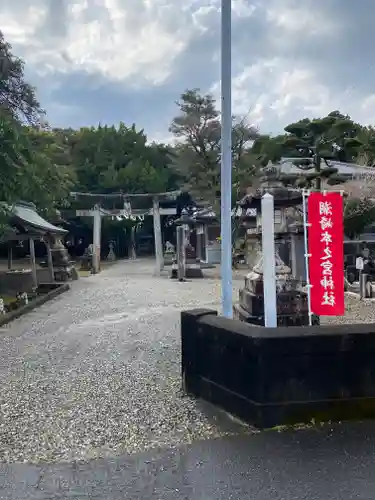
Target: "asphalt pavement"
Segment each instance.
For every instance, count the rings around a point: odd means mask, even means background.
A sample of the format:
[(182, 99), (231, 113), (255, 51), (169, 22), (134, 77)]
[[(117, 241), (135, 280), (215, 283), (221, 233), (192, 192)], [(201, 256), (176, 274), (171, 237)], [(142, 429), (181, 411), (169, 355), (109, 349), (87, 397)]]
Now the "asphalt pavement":
[(0, 499), (5, 500), (89, 499), (116, 500), (243, 500), (373, 500), (375, 496), (374, 457), (375, 423), (328, 426), (320, 429), (276, 432), (268, 431), (251, 436), (239, 436), (199, 442), (171, 449), (148, 451), (144, 453), (110, 459), (93, 460), (87, 463), (40, 465), (13, 464), (0, 466)]

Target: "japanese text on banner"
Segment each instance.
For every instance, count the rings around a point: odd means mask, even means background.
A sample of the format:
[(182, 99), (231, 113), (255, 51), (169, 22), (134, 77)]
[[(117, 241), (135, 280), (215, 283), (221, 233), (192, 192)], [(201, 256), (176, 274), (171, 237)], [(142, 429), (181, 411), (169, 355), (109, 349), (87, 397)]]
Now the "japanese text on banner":
[(309, 244), (309, 270), (311, 289), (311, 309), (314, 314), (323, 315), (344, 315), (343, 251), (343, 227), (342, 198), (340, 193), (330, 193), (325, 195), (321, 193), (311, 193), (308, 200)]

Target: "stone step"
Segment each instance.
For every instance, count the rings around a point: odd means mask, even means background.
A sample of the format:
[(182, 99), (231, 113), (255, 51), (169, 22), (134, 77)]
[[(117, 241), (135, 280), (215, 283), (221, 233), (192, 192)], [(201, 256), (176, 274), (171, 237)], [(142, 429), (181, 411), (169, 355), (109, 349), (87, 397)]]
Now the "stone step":
[[(200, 266), (188, 265), (190, 266), (186, 266), (185, 271), (185, 278), (190, 279), (197, 279), (204, 278), (203, 272)], [(173, 265), (171, 272), (171, 278), (173, 279), (177, 279), (178, 277), (178, 271), (177, 266)]]

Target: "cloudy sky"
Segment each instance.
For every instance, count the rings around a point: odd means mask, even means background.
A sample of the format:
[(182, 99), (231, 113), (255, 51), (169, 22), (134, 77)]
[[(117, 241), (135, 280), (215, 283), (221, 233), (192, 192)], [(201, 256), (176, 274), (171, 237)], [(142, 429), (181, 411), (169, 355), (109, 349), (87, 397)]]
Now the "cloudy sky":
[[(218, 94), (220, 73), (219, 32), (220, 27), (219, 0), (0, 0), (0, 27), (16, 54), (25, 58), (27, 78), (38, 88), (38, 95), (52, 125), (77, 127), (102, 123), (134, 122), (145, 129), (151, 139), (162, 140), (168, 138), (168, 126), (176, 110), (174, 103), (184, 89), (195, 87)], [(346, 1), (340, 0), (233, 0), (233, 111), (245, 115), (264, 132), (276, 133), (293, 120), (308, 116), (318, 116), (337, 108), (364, 123), (375, 123), (375, 66), (373, 22), (375, 18), (375, 0)]]

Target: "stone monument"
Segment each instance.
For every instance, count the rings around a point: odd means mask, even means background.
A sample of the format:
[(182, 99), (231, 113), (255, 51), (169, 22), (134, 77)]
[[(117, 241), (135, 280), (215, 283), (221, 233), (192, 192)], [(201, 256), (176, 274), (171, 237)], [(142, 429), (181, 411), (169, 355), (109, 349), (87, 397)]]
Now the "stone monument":
[(107, 257), (107, 261), (114, 262), (116, 260), (116, 256), (114, 250), (114, 241), (111, 240), (109, 243), (109, 251)]
[[(305, 280), (295, 276), (291, 269), (285, 262), (290, 251), (290, 243), (294, 234), (303, 230), (302, 223), (298, 221), (296, 217), (291, 216), (293, 209), (302, 203), (302, 192), (296, 189), (285, 187), (275, 179), (271, 183), (267, 177), (262, 186), (253, 193), (248, 195), (243, 201), (250, 208), (256, 209), (257, 217), (256, 227), (252, 232), (252, 236), (255, 240), (253, 247), (254, 256), (252, 256), (254, 264), (252, 269), (245, 278), (245, 286), (239, 291), (239, 304), (234, 305), (234, 317), (243, 321), (254, 324), (264, 325), (263, 266), (263, 259), (261, 245), (261, 197), (266, 193), (272, 194), (274, 198), (275, 250), (277, 309), (277, 316), (278, 326), (309, 325), (308, 300)], [(312, 317), (313, 323), (318, 325), (318, 318)]]
[(91, 244), (86, 248), (85, 249), (81, 259), (81, 270), (84, 271), (88, 271), (92, 272), (93, 267), (92, 263), (93, 259), (93, 244)]
[(181, 213), (181, 217), (175, 221), (175, 226), (182, 226), (184, 229), (184, 236), (182, 244), (184, 244), (184, 252), (181, 252), (177, 244), (176, 253), (176, 262), (173, 263), (171, 278), (177, 278), (178, 261), (179, 255), (185, 255), (185, 262), (183, 266), (185, 270), (185, 278), (202, 278), (203, 274), (199, 259), (196, 258), (195, 251), (190, 242), (190, 235), (192, 228), (196, 226), (196, 221), (189, 215), (187, 210), (183, 209)]
[(164, 251), (164, 264), (167, 265), (172, 265), (174, 260), (175, 260), (176, 252), (174, 245), (169, 241), (166, 241)]

